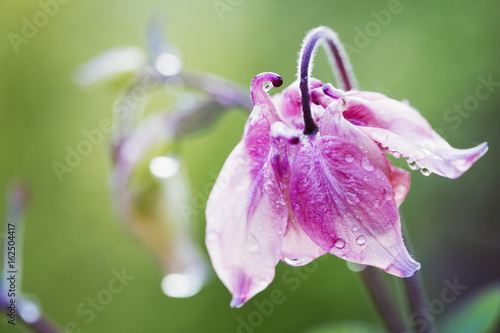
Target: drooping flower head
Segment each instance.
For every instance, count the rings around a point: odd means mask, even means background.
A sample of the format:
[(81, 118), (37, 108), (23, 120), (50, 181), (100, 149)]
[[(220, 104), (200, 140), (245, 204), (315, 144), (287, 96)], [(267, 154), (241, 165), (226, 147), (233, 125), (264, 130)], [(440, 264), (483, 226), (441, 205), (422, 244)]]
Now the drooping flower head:
[[(217, 274), (233, 295), (231, 306), (238, 307), (270, 284), (275, 274), (275, 267), (279, 260), (293, 266), (305, 265), (319, 256), (330, 253), (348, 261), (377, 267), (399, 277), (408, 277), (421, 267), (410, 256), (403, 242), (398, 208), (404, 200), (410, 185), (410, 176), (408, 172), (392, 165), (385, 154), (407, 158), (411, 169), (421, 168), (424, 175), (433, 173), (450, 178), (457, 178), (487, 151), (486, 143), (467, 150), (455, 149), (436, 133), (422, 116), (407, 104), (391, 99), (379, 93), (356, 91), (354, 78), (346, 54), (335, 33), (328, 28), (320, 27), (313, 30), (306, 36), (299, 60), (299, 80), (271, 99), (267, 93), (268, 88), (282, 86), (282, 77), (273, 73), (258, 74), (251, 84), (251, 95), (255, 106), (245, 126), (243, 137), (226, 161), (207, 203), (207, 247)], [(320, 40), (331, 56), (341, 90), (310, 77), (312, 56)]]
[[(108, 50), (78, 68), (75, 74), (75, 81), (80, 85), (86, 87), (105, 84), (110, 87), (119, 88), (121, 92), (114, 106), (113, 136), (111, 140), (113, 167), (110, 182), (110, 187), (117, 220), (128, 231), (155, 257), (164, 274), (162, 289), (169, 297), (190, 297), (199, 291), (208, 277), (206, 261), (194, 236), (193, 216), (197, 214), (190, 191), (187, 173), (181, 158), (179, 141), (183, 138), (205, 129), (227, 110), (236, 105), (252, 110), (253, 105), (245, 89), (230, 81), (211, 74), (183, 69), (179, 51), (175, 45), (164, 40), (161, 23), (152, 20), (148, 34), (149, 54), (136, 47), (124, 47)], [(161, 93), (162, 89), (174, 102), (169, 108), (155, 112), (141, 120), (143, 114), (153, 93)], [(185, 86), (193, 89), (184, 92)]]

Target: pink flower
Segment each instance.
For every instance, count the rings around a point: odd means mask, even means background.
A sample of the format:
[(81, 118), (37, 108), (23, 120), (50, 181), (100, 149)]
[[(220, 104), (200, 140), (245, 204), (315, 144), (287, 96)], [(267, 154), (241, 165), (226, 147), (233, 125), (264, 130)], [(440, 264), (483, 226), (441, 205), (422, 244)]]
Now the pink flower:
[[(406, 104), (377, 93), (352, 91), (354, 82), (344, 51), (335, 34), (322, 26), (310, 32), (306, 37), (300, 59), (299, 80), (271, 99), (263, 86), (279, 87), (282, 83), (281, 77), (273, 73), (262, 73), (252, 81), (251, 92), (255, 106), (247, 122), (242, 139), (227, 159), (207, 203), (207, 247), (216, 273), (234, 296), (230, 306), (238, 307), (270, 284), (275, 274), (275, 267), (279, 260), (293, 266), (304, 265), (327, 252), (349, 261), (377, 267), (399, 277), (408, 277), (421, 267), (410, 256), (403, 242), (398, 208), (407, 194), (410, 184), (409, 172), (391, 165), (385, 153), (398, 157), (406, 156), (412, 169), (420, 167), (426, 176), (432, 172), (450, 178), (457, 178), (487, 151), (487, 143), (465, 150), (454, 149), (437, 134), (419, 113)], [(309, 65), (316, 43), (323, 38), (337, 65), (337, 73), (345, 91), (309, 78), (310, 72)]]

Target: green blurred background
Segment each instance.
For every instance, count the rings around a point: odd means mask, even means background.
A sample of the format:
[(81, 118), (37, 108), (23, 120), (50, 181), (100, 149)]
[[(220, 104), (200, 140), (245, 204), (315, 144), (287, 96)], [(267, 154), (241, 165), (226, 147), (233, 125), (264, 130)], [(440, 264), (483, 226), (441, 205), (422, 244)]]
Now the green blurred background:
[[(41, 8), (37, 0), (7, 1), (0, 2), (0, 188), (4, 191), (13, 178), (21, 177), (32, 185), (33, 197), (25, 231), (23, 291), (37, 296), (45, 312), (61, 325), (73, 321), (84, 332), (233, 332), (258, 309), (252, 300), (241, 309), (229, 309), (230, 294), (215, 275), (198, 295), (187, 299), (168, 298), (160, 291), (161, 273), (151, 256), (121, 230), (114, 220), (107, 184), (111, 168), (108, 145), (101, 143), (60, 183), (50, 164), (55, 161), (65, 163), (66, 146), (75, 147), (84, 137), (81, 131), (96, 129), (102, 119), (111, 119), (115, 90), (81, 91), (71, 80), (75, 68), (106, 49), (127, 45), (144, 46), (147, 23), (153, 12), (164, 18), (169, 39), (181, 48), (185, 67), (214, 73), (248, 86), (255, 75), (264, 71), (273, 71), (283, 76), (286, 86), (294, 80), (297, 54), (306, 31), (318, 25), (327, 25), (337, 31), (342, 41), (354, 47), (351, 58), (361, 89), (381, 92), (397, 99), (408, 99), (457, 148), (468, 148), (488, 140), (490, 150), (468, 173), (453, 181), (436, 176), (424, 177), (418, 172), (412, 172), (412, 188), (401, 208), (431, 300), (438, 298), (446, 280), (457, 279), (468, 288), (437, 317), (444, 317), (471, 294), (500, 277), (500, 225), (498, 220), (499, 162), (500, 86), (493, 87), (490, 96), (462, 117), (446, 111), (475, 93), (480, 77), (500, 83), (500, 1), (438, 1), (402, 0), (387, 25), (378, 24), (373, 13), (390, 8), (394, 1), (283, 1), (220, 1), (232, 9), (219, 16), (212, 1), (130, 0), (87, 1), (70, 0), (31, 38), (15, 52), (8, 37), (10, 31), (20, 35), (24, 16), (30, 20)], [(378, 323), (357, 274), (348, 270), (344, 261), (331, 256), (303, 268), (292, 268), (280, 262), (274, 283), (254, 298), (258, 303), (270, 299), (272, 290), (280, 290), (285, 298), (254, 332), (303, 332), (319, 323), (352, 320)], [(203, 193), (240, 137), (247, 114), (236, 109), (226, 115), (210, 130), (182, 141), (182, 154), (189, 172), (193, 191)], [(77, 313), (77, 306), (108, 286), (113, 270), (123, 269), (136, 278), (89, 322)], [(320, 56), (313, 74), (326, 81), (333, 81), (333, 74)], [(204, 212), (202, 207), (194, 217), (199, 227), (198, 240), (203, 247)], [(27, 332), (19, 324), (12, 328), (1, 316), (0, 332)], [(372, 34), (362, 41), (359, 32), (366, 29)], [(0, 205), (0, 214), (5, 217), (5, 205)], [(446, 114), (455, 116), (453, 122)]]

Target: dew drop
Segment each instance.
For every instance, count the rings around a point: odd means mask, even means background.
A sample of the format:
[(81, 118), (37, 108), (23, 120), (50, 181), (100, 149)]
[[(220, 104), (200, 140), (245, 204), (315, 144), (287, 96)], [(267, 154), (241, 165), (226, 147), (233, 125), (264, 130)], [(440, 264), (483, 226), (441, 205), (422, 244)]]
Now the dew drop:
[(360, 200), (358, 196), (354, 193), (347, 193), (346, 196), (346, 198), (349, 204), (354, 205), (360, 202)]
[(390, 200), (394, 198), (393, 192), (389, 191), (387, 191), (384, 195), (385, 200), (389, 201)]
[(308, 178), (307, 177), (303, 177), (299, 182), (298, 188), (300, 192), (304, 192), (307, 188), (309, 186), (309, 182), (310, 182)]
[(352, 271), (357, 272), (363, 271), (365, 269), (366, 265), (356, 263), (348, 261), (347, 263), (347, 267)]
[(417, 162), (410, 160), (412, 159), (407, 158), (408, 165), (411, 170), (418, 170), (420, 168)]
[(357, 244), (362, 245), (364, 245), (366, 243), (366, 239), (365, 236), (362, 235), (360, 236), (356, 239)]
[(284, 258), (284, 261), (288, 264), (292, 266), (300, 266), (306, 262), (308, 260), (305, 258), (286, 258), (288, 257)]
[(212, 243), (210, 242), (215, 242), (219, 240), (219, 236), (217, 232), (214, 230), (209, 230), (211, 231), (207, 231), (206, 240), (206, 241)]
[(422, 175), (426, 176), (430, 176), (432, 173), (429, 169), (425, 168), (422, 168), (421, 171)]
[(345, 161), (349, 163), (353, 162), (354, 158), (351, 154), (346, 154), (345, 157)]
[(272, 82), (268, 81), (266, 81), (265, 83), (264, 81), (263, 88), (265, 92), (266, 90), (266, 92), (270, 90), (270, 89), (274, 87), (273, 86)]
[(258, 248), (258, 244), (256, 239), (255, 236), (251, 235), (248, 235), (246, 242), (246, 247), (248, 251), (252, 252), (257, 250)]
[(376, 199), (373, 204), (375, 208), (379, 208), (381, 204), (380, 200)]
[(339, 249), (343, 249), (345, 246), (345, 241), (341, 238), (337, 238), (335, 242), (334, 246)]
[(398, 158), (404, 157), (402, 156), (404, 155), (396, 151), (393, 151), (392, 153), (393, 157)]
[(355, 232), (359, 230), (359, 227), (355, 224), (354, 226), (353, 224), (352, 230)]
[(375, 168), (373, 164), (372, 164), (368, 158), (369, 157), (363, 157), (361, 164), (364, 169), (369, 172), (371, 172), (375, 170)]

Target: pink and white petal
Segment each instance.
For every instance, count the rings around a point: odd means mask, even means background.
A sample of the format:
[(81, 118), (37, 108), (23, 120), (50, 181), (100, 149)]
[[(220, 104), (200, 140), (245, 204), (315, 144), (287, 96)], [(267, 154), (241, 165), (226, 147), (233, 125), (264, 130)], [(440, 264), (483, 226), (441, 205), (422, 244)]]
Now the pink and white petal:
[(459, 177), (465, 172), (481, 157), (487, 152), (488, 148), (487, 143), (483, 143), (473, 148), (465, 149), (456, 149), (452, 147), (440, 137), (433, 142), (424, 140), (410, 140), (405, 137), (384, 129), (371, 127), (359, 126), (360, 129), (374, 140), (378, 142), (389, 150), (405, 156), (409, 162), (415, 162), (419, 168), (425, 168), (432, 172), (445, 177), (454, 179)]
[(281, 260), (290, 265), (295, 266), (301, 266), (310, 262), (320, 256), (325, 254), (326, 252), (313, 242), (304, 232), (298, 223), (292, 211), (289, 194), (290, 164), (293, 160), (295, 155), (300, 147), (298, 144), (299, 138), (302, 134), (302, 131), (294, 129), (288, 128), (280, 122), (275, 122), (271, 129), (272, 142), (271, 159), (271, 163), (285, 201), (287, 206), (288, 214), (288, 220), (283, 240), (281, 252)]
[[(382, 170), (392, 186), (398, 207), (403, 202), (410, 187), (410, 174), (406, 171), (392, 165), (378, 145), (366, 134), (357, 127), (349, 122), (344, 118), (343, 113), (337, 109), (343, 106), (341, 101), (325, 95), (322, 89), (313, 91), (313, 97), (319, 103), (327, 108), (327, 110), (323, 118), (320, 129), (320, 135), (328, 135), (340, 138), (344, 141), (349, 142), (360, 148), (377, 167)], [(352, 154), (347, 154), (345, 159), (349, 160), (352, 158)]]
[[(303, 140), (301, 149), (295, 157), (291, 171), (290, 188), (290, 197), (294, 214), (305, 233), (321, 248), (348, 261), (375, 266), (397, 276), (407, 277), (412, 275), (421, 266), (411, 258), (406, 249), (402, 239), (399, 214), (390, 183), (382, 171), (375, 166), (362, 151), (352, 144), (333, 137), (311, 137)], [(352, 160), (344, 158), (346, 154), (351, 154)]]
[[(298, 129), (304, 129), (304, 125), (302, 113), (301, 100), (301, 95), (299, 87), (299, 82), (295, 81), (280, 94), (273, 96), (273, 101), (278, 109), (282, 120), (288, 127)], [(322, 116), (324, 109), (313, 104), (311, 108), (312, 113), (316, 121)], [(310, 89), (321, 87), (323, 84), (318, 80), (311, 78), (310, 83)]]
[(349, 107), (344, 113), (344, 117), (353, 124), (357, 125), (374, 140), (391, 151), (404, 155), (412, 162), (416, 162), (421, 168), (426, 168), (435, 173), (450, 178), (457, 178), (471, 167), (473, 163), (487, 152), (487, 144), (483, 143), (473, 148), (467, 149), (456, 149), (434, 131), (430, 125), (419, 112), (405, 103), (391, 99), (381, 94), (366, 92), (357, 92), (349, 95)]
[(281, 260), (287, 264), (293, 266), (302, 266), (307, 264), (328, 252), (320, 247), (315, 243), (311, 239), (303, 230), (299, 223), (297, 221), (291, 209), (290, 208), (288, 222), (286, 228), (281, 251)]
[(269, 142), (269, 124), (264, 117), (249, 126), (249, 130), (245, 135), (244, 140), (237, 145), (226, 161), (209, 197), (206, 210), (207, 225), (206, 244), (213, 266), (219, 277), (233, 295), (232, 307), (240, 307), (250, 298), (267, 287), (274, 278), (276, 265), (280, 258), (282, 241), (288, 216), (287, 209), (268, 157), (270, 147)]
[[(389, 172), (388, 164), (385, 155), (378, 145), (367, 135), (356, 126), (347, 121), (344, 117), (342, 112), (337, 109), (339, 102), (338, 100), (334, 100), (327, 108), (320, 127), (320, 135), (337, 137), (343, 141), (348, 142), (359, 148), (370, 160), (372, 162), (388, 176)], [(353, 157), (348, 152), (345, 157), (348, 160)]]
[(409, 172), (405, 170), (398, 167), (394, 166), (387, 160), (387, 163), (389, 167), (389, 176), (388, 178), (390, 182), (393, 189), (394, 193), (395, 200), (398, 207), (402, 204), (409, 190), (411, 182), (411, 177)]

